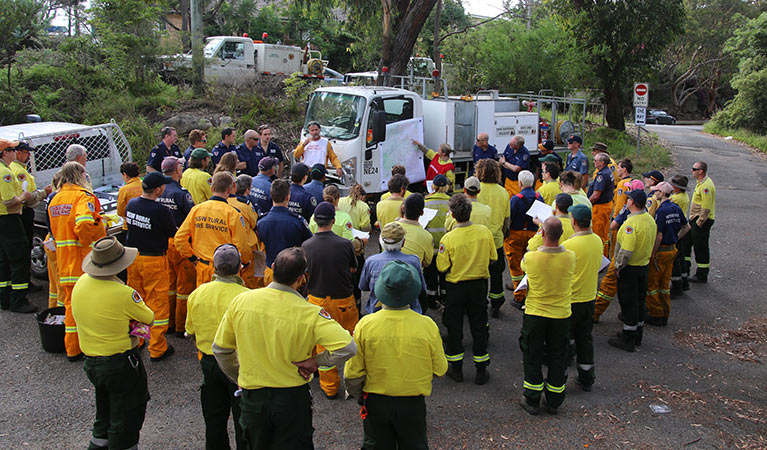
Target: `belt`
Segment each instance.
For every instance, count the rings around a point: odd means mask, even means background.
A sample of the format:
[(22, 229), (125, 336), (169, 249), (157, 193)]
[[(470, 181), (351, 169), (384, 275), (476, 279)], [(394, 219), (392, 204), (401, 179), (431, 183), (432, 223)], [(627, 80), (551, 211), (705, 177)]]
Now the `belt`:
[(142, 256), (155, 257), (160, 256), (164, 256), (166, 255), (166, 251), (139, 251), (139, 255)]
[(85, 356), (88, 358), (97, 360), (102, 361), (118, 359), (125, 357), (132, 354), (138, 354), (139, 350), (138, 346), (124, 352), (112, 355), (106, 356)]
[(369, 397), (391, 398), (396, 399), (416, 399), (425, 397), (423, 395), (407, 396), (391, 396), (383, 394), (371, 393), (364, 392)]
[(659, 253), (660, 252), (668, 251), (672, 251), (676, 249), (677, 248), (673, 245), (663, 245), (658, 248)]
[(206, 260), (198, 258), (197, 261), (205, 265), (210, 265), (210, 262)]

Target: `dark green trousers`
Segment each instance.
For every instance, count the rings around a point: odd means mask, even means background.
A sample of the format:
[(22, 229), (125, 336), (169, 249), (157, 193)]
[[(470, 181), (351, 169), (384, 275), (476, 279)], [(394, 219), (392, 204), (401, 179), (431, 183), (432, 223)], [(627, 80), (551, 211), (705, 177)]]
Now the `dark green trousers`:
[(593, 339), (592, 332), (595, 301), (594, 300), (586, 302), (571, 304), (572, 314), (570, 318), (570, 326), (571, 336), (574, 341), (575, 350), (578, 372), (578, 378), (583, 385), (589, 386), (593, 384), (595, 379), (594, 360)]
[(643, 326), (646, 313), (646, 305), (645, 300), (648, 281), (648, 266), (625, 266), (620, 269), (617, 281), (617, 294), (619, 299), (624, 326), (623, 329), (627, 331), (636, 331), (638, 326)]
[(362, 448), (366, 450), (425, 450), (429, 448), (426, 431), (426, 408), (424, 396), (396, 397), (374, 394), (365, 394), (363, 422), (364, 438)]
[(200, 390), (201, 402), (206, 429), (206, 450), (229, 449), (228, 421), (231, 409), (234, 422), (236, 449), (241, 450), (246, 449), (242, 434), (240, 422), (240, 412), (239, 399), (233, 395), (237, 389), (237, 385), (229, 380), (221, 370), (213, 355), (203, 354), (200, 363), (203, 375), (203, 383)]
[(695, 256), (696, 266), (697, 266), (696, 277), (706, 280), (708, 276), (710, 265), (710, 258), (709, 243), (710, 231), (715, 220), (708, 219), (702, 226), (699, 227), (696, 220), (690, 220), (692, 245)]
[(93, 428), (93, 436), (88, 449), (108, 448), (113, 449), (128, 449), (138, 444), (140, 431), (144, 421), (147, 402), (150, 398), (147, 383), (147, 374), (139, 352), (136, 348), (123, 353), (106, 357), (95, 357), (85, 356), (84, 369), (95, 389), (96, 407), (96, 418)]
[(488, 328), (487, 295), (487, 279), (479, 279), (454, 283), (448, 282), (445, 307), (443, 313), (443, 323), (446, 327), (448, 334), (445, 344), (446, 357), (449, 362), (459, 362), (463, 360), (464, 353), (462, 340), (464, 316), (468, 316), (469, 325), (473, 341), (473, 359), (476, 365), (487, 365), (489, 361), (489, 355), (487, 351), (487, 346), (489, 334)]
[(691, 253), (692, 245), (691, 234), (688, 232), (677, 242), (676, 247), (678, 252), (677, 253), (672, 270), (672, 281), (676, 280), (677, 281), (688, 278), (690, 274)]
[(28, 287), (30, 276), (30, 253), (29, 246), (23, 226), (20, 213), (0, 216), (0, 256), (0, 308), (5, 309), (13, 309), (26, 305), (26, 300), (25, 294)]
[[(570, 318), (557, 319), (525, 314), (523, 320), (519, 341), (523, 356), (524, 382), (524, 395), (528, 404), (532, 406), (538, 406), (542, 395), (545, 389), (546, 400), (549, 406), (557, 408), (564, 402), (565, 396), (568, 339), (570, 328)], [(545, 354), (547, 355), (548, 369), (545, 381), (541, 370)]]
[(240, 404), (241, 413), (240, 420), (247, 448), (253, 450), (260, 450), (269, 449), (276, 450), (313, 449), (312, 402), (308, 384), (292, 388), (264, 388), (252, 390), (243, 389)]
[(490, 279), (490, 288), (488, 296), (492, 306), (499, 307), (505, 303), (505, 298), (503, 282), (503, 274), (506, 268), (506, 258), (503, 246), (497, 249), (497, 259), (489, 265)]

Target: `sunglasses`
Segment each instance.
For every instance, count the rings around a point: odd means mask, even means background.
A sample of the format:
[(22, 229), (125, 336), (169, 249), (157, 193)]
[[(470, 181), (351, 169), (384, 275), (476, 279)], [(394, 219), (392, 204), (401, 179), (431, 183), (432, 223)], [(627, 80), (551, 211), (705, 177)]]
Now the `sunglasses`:
[(693, 171), (699, 171), (703, 169), (701, 168), (697, 168), (693, 167), (692, 170)]

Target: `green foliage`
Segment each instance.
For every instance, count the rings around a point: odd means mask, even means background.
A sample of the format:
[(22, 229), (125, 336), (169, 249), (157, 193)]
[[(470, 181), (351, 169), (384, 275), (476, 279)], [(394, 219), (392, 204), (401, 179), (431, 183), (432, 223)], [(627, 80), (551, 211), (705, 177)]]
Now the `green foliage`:
[[(439, 0), (442, 4), (440, 15), (440, 37), (449, 32), (462, 29), (470, 25), (470, 18), (466, 13), (460, 0)], [(422, 30), (417, 44), (415, 49), (417, 53), (423, 56), (433, 56), (433, 34), (435, 22), (436, 6), (430, 14)]]
[(7, 67), (7, 89), (11, 91), (11, 67), (15, 60), (17, 52), (26, 47), (36, 45), (40, 35), (47, 25), (46, 21), (41, 20), (41, 14), (44, 6), (43, 2), (32, 0), (1, 0), (0, 5), (0, 49), (0, 65)]
[(734, 129), (744, 128), (760, 134), (767, 134), (767, 91), (764, 87), (767, 83), (767, 11), (759, 16), (746, 22), (735, 31), (735, 35), (727, 41), (725, 48), (726, 52), (739, 60), (739, 73), (733, 76), (731, 84), (738, 92), (734, 99), (720, 112), (714, 117), (714, 121), (718, 127)]
[(670, 150), (661, 145), (658, 136), (650, 133), (649, 144), (646, 137), (642, 135), (642, 143), (639, 156), (636, 156), (636, 135), (631, 135), (624, 131), (620, 131), (605, 127), (600, 127), (584, 136), (584, 148), (588, 149), (596, 142), (602, 142), (607, 144), (611, 157), (617, 162), (624, 158), (629, 158), (634, 165), (633, 174), (636, 175), (654, 169), (662, 170), (673, 165), (673, 161)]
[(745, 143), (748, 145), (756, 148), (762, 152), (767, 153), (767, 136), (758, 134), (743, 128), (733, 129), (723, 126), (718, 119), (716, 115), (714, 119), (704, 124), (704, 131), (709, 133), (727, 137), (730, 136), (737, 140)]
[(581, 75), (586, 69), (580, 53), (575, 49), (572, 39), (559, 24), (548, 18), (537, 23), (528, 31), (526, 25), (518, 21), (497, 20), (463, 34), (452, 36), (443, 42), (442, 50), (446, 62), (454, 65), (457, 72), (454, 83), (449, 88), (454, 92), (471, 93), (481, 89), (498, 89), (504, 92), (525, 92), (551, 88), (558, 94), (563, 94), (580, 85)]

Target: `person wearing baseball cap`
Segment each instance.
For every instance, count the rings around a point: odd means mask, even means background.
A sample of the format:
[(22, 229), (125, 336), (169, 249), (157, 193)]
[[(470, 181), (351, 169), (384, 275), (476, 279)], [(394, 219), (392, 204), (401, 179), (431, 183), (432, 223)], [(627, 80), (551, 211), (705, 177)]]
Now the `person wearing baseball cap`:
[(166, 254), (170, 238), (174, 237), (177, 229), (173, 216), (168, 208), (162, 205), (158, 200), (164, 191), (166, 185), (172, 183), (173, 179), (158, 172), (149, 172), (141, 182), (143, 191), (142, 195), (129, 201), (126, 208), (127, 235), (126, 245), (138, 249), (138, 257), (128, 268), (127, 284), (138, 291), (155, 314), (155, 318), (150, 331), (149, 351), (152, 361), (159, 361), (173, 354), (173, 347), (168, 345), (165, 335), (169, 326), (170, 308), (168, 294), (170, 281)]
[[(677, 256), (674, 263), (672, 271), (672, 280), (671, 297), (672, 299), (680, 297), (684, 291), (689, 290), (690, 259), (692, 246), (691, 233), (687, 233), (679, 239), (676, 245), (677, 249)], [(690, 199), (687, 193), (688, 178), (680, 173), (672, 177), (670, 182), (672, 189), (671, 201), (680, 207), (686, 219), (689, 209), (689, 205)]]
[(30, 258), (29, 247), (21, 215), (24, 202), (33, 201), (34, 195), (22, 189), (22, 184), (12, 170), (10, 164), (17, 159), (17, 149), (19, 142), (0, 139), (0, 196), (2, 200), (0, 204), (0, 224), (2, 228), (0, 235), (0, 271), (5, 279), (0, 279), (0, 309), (23, 313), (32, 313), (36, 311), (37, 307), (29, 303), (25, 295), (28, 288), (30, 273)]
[[(302, 243), (301, 247), (305, 253), (308, 266), (309, 279), (307, 284), (308, 302), (322, 307), (345, 329), (351, 333), (356, 325), (359, 317), (354, 294), (353, 273), (358, 270), (356, 254), (350, 240), (336, 235), (332, 230), (337, 216), (335, 207), (330, 202), (321, 202), (314, 211), (314, 219), (318, 228), (316, 233), (310, 238)], [(320, 367), (320, 387), (328, 399), (336, 399), (341, 381), (336, 367)], [(323, 352), (320, 346), (318, 353)]]
[(322, 192), (325, 187), (325, 183), (327, 170), (322, 164), (316, 164), (309, 170), (309, 177), (310, 181), (303, 186), (305, 190), (313, 196), (318, 203), (323, 202), (323, 196)]
[(379, 238), (379, 243), (383, 252), (374, 255), (365, 260), (361, 273), (359, 284), (360, 291), (370, 291), (369, 301), (365, 306), (366, 314), (371, 314), (381, 309), (382, 304), (378, 301), (375, 289), (377, 280), (385, 266), (392, 261), (401, 261), (413, 267), (419, 275), (420, 285), (419, 294), (409, 301), (410, 308), (417, 313), (422, 313), (421, 305), (418, 299), (421, 293), (425, 292), (426, 284), (422, 271), (420, 261), (417, 256), (406, 254), (401, 251), (405, 241), (405, 230), (399, 222), (391, 222), (382, 228)]
[(358, 351), (345, 365), (345, 382), (348, 392), (368, 411), (363, 423), (364, 447), (397, 448), (415, 447), (428, 449), (425, 398), (431, 394), (433, 377), (444, 375), (448, 367), (438, 327), (430, 317), (413, 312), (408, 306), (419, 294), (419, 276), (416, 269), (402, 261), (392, 261), (385, 266), (376, 282), (376, 290), (383, 309), (377, 313), (367, 315), (358, 322), (353, 334)]
[(654, 195), (650, 195), (652, 187), (664, 181), (664, 176), (659, 170), (650, 170), (652, 171), (642, 173), (645, 186), (645, 191), (647, 194), (647, 201), (645, 206), (649, 214), (653, 217), (659, 204)]
[(305, 189), (304, 185), (306, 182), (310, 173), (310, 168), (306, 165), (302, 163), (296, 163), (291, 168), (291, 175), (290, 196), (289, 207), (290, 211), (303, 217), (308, 222), (311, 218), (315, 207), (319, 203), (315, 197)]
[(181, 186), (189, 191), (196, 205), (198, 205), (208, 200), (212, 196), (211, 187), (211, 176), (206, 170), (210, 164), (211, 156), (209, 152), (203, 148), (196, 148), (190, 153), (189, 166), (183, 173), (180, 182)]
[(575, 252), (575, 272), (573, 278), (573, 288), (571, 304), (572, 313), (570, 319), (572, 333), (570, 339), (570, 345), (575, 347), (578, 375), (575, 381), (585, 391), (590, 392), (595, 379), (593, 342), (592, 332), (594, 308), (598, 285), (598, 275), (602, 260), (602, 242), (598, 235), (592, 232), (591, 227), (592, 211), (584, 205), (573, 205), (568, 210), (571, 217), (571, 224), (574, 234), (568, 239), (561, 241), (564, 248)]
[(601, 152), (594, 155), (594, 162), (596, 170), (594, 179), (588, 190), (589, 199), (592, 204), (592, 230), (603, 240), (604, 248), (604, 256), (608, 255), (610, 221), (613, 208), (614, 186), (615, 185), (613, 173), (608, 167), (610, 160), (608, 153)]
[(653, 217), (644, 210), (647, 199), (645, 192), (641, 190), (634, 190), (629, 193), (627, 204), (630, 214), (618, 231), (616, 249), (613, 260), (614, 267), (617, 278), (617, 292), (619, 296), (621, 309), (621, 318), (624, 326), (617, 336), (609, 339), (608, 343), (613, 346), (632, 353), (637, 345), (641, 345), (646, 311), (645, 300), (647, 289), (648, 267), (656, 239), (657, 227)]
[(213, 262), (214, 274), (212, 280), (197, 287), (189, 296), (187, 304), (188, 308), (185, 326), (186, 334), (194, 337), (197, 349), (201, 355), (200, 362), (203, 378), (200, 395), (205, 427), (205, 448), (229, 448), (229, 435), (227, 429), (230, 409), (234, 420), (236, 448), (245, 448), (240, 421), (239, 397), (235, 397), (234, 393), (238, 389), (237, 384), (227, 378), (220, 368), (213, 353), (212, 346), (215, 335), (225, 312), (236, 296), (249, 290), (238, 275), (241, 265), (240, 254), (236, 246), (229, 244), (222, 244), (214, 250)]
[(151, 325), (155, 316), (138, 291), (124, 284), (116, 275), (131, 265), (139, 253), (137, 249), (123, 246), (114, 236), (100, 238), (93, 244), (92, 251), (82, 260), (81, 269), (84, 273), (77, 281), (72, 291), (71, 310), (76, 322), (80, 345), (85, 356), (84, 368), (88, 378), (95, 388), (96, 418), (93, 428), (90, 448), (135, 448), (138, 444), (149, 395), (146, 370), (139, 349), (139, 338), (129, 332), (139, 325)]
[(649, 314), (645, 320), (647, 324), (666, 327), (670, 312), (670, 289), (673, 265), (677, 254), (676, 245), (679, 239), (689, 231), (690, 227), (680, 207), (670, 200), (673, 187), (669, 182), (662, 182), (650, 188), (659, 203), (655, 217), (657, 229), (657, 234), (649, 266), (646, 306)]
[[(492, 211), (489, 206), (478, 201), (478, 197), (481, 191), (481, 183), (477, 177), (473, 176), (466, 179), (463, 187), (463, 191), (466, 196), (472, 203), (472, 209), (470, 219), (472, 223), (486, 226), (489, 230), (492, 215)], [(445, 221), (445, 228), (446, 232), (452, 231), (456, 227), (457, 223), (450, 212), (448, 210)]]
[(278, 162), (276, 158), (267, 156), (262, 158), (258, 163), (259, 173), (252, 181), (251, 191), (257, 202), (255, 202), (259, 218), (264, 216), (268, 213), (272, 206), (272, 199), (270, 194), (272, 179), (275, 175)]
[(588, 183), (589, 161), (588, 159), (581, 149), (583, 142), (582, 138), (577, 135), (571, 135), (566, 140), (567, 145), (570, 152), (567, 157), (564, 171), (571, 171), (582, 174), (583, 179), (581, 184), (585, 187)]

